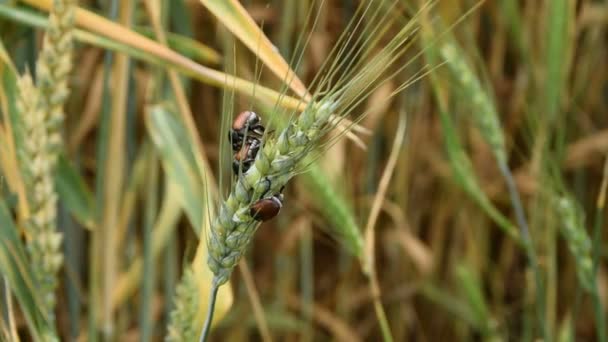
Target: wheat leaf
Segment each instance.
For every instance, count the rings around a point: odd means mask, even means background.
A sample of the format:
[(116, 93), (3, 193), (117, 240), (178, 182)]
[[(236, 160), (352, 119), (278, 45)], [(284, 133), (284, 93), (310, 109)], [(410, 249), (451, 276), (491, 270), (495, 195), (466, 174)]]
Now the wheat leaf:
[(308, 93), (304, 85), (280, 54), (277, 49), (264, 34), (240, 3), (236, 0), (200, 0), (203, 5), (211, 12), (260, 59), (274, 74), (282, 80), (288, 82), (292, 90), (301, 97), (305, 98)]

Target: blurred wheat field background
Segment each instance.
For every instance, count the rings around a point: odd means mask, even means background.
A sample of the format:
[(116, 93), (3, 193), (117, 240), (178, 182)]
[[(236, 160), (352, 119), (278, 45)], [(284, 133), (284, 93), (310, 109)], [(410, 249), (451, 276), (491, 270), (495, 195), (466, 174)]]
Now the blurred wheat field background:
[[(215, 284), (220, 284), (208, 341), (606, 341), (606, 193), (608, 186), (608, 1), (595, 0), (494, 1), (354, 0), (215, 0), (143, 1), (0, 0), (0, 341), (199, 341)], [(258, 113), (266, 127), (252, 172), (232, 175), (233, 152), (227, 137), (234, 118), (247, 109)], [(279, 215), (258, 227), (249, 208), (261, 195), (254, 186), (236, 210), (230, 196), (258, 175), (266, 157), (269, 169), (290, 169), (285, 176), (268, 178), (273, 192), (282, 191), (284, 199)], [(242, 233), (238, 222), (252, 222)], [(300, 160), (288, 165), (292, 151)]]

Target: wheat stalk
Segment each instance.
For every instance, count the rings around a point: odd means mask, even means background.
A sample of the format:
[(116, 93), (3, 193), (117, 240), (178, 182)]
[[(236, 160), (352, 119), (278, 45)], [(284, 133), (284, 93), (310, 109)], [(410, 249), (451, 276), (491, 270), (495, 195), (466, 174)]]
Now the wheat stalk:
[(528, 261), (533, 272), (536, 290), (540, 293), (537, 297), (537, 312), (543, 335), (546, 339), (549, 334), (545, 319), (545, 307), (543, 294), (544, 287), (535, 246), (531, 236), (522, 201), (511, 171), (508, 164), (508, 157), (503, 130), (496, 107), (490, 96), (483, 88), (481, 83), (455, 44), (448, 42), (440, 49), (440, 53), (447, 62), (448, 67), (460, 85), (460, 90), (470, 102), (472, 107), (471, 118), (478, 128), (483, 138), (490, 147), (498, 165), (500, 171), (504, 178), (519, 227), (519, 236), (527, 255)]

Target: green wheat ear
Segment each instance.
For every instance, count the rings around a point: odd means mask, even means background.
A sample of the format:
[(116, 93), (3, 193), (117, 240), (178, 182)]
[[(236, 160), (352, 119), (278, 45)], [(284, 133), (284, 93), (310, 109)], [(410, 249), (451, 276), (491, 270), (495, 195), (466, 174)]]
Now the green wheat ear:
[(208, 240), (208, 247), (209, 253), (208, 264), (214, 275), (214, 285), (219, 286), (227, 282), (233, 270), (245, 251), (248, 244), (259, 225), (250, 214), (250, 205), (257, 200), (279, 192), (296, 172), (300, 163), (316, 145), (324, 133), (330, 116), (335, 110), (337, 106), (335, 101), (331, 99), (324, 99), (317, 103), (309, 105), (299, 117), (291, 122), (280, 134), (277, 139), (266, 140), (264, 147), (257, 155), (254, 165), (234, 183), (229, 196), (220, 206), (219, 213), (212, 223)]
[(593, 291), (594, 284), (593, 283), (595, 278), (593, 269), (592, 252), (592, 244), (584, 225), (584, 215), (581, 210), (569, 196), (563, 196), (554, 199), (556, 210), (562, 218), (562, 222), (560, 226), (560, 231), (564, 238), (572, 255), (574, 256), (576, 267), (577, 276), (582, 288), (589, 292)]
[(57, 274), (64, 259), (60, 249), (62, 236), (56, 229), (56, 216), (57, 196), (54, 186), (53, 176), (58, 154), (62, 144), (61, 133), (61, 126), (64, 120), (63, 106), (69, 94), (68, 83), (68, 76), (71, 69), (71, 56), (73, 48), (72, 35), (75, 1), (63, 0), (55, 0), (50, 15), (50, 23), (44, 38), (43, 48), (36, 65), (37, 88), (28, 72), (18, 80), (19, 93), (18, 106), (21, 116), (19, 128), (21, 136), (27, 137), (18, 147), (18, 157), (25, 184), (30, 213), (24, 226), (28, 237), (27, 248), (36, 279), (36, 287), (40, 291), (44, 306), (43, 310), (50, 321), (54, 322), (54, 309), (56, 302), (54, 293), (58, 283)]
[(196, 321), (196, 315), (198, 310), (199, 296), (198, 284), (196, 280), (194, 270), (189, 266), (185, 271), (183, 277), (176, 290), (175, 306), (170, 315), (170, 323), (165, 341), (169, 342), (188, 341), (194, 341), (198, 338), (199, 332), (198, 328), (191, 323)]
[[(408, 38), (415, 30), (415, 20), (398, 29), (398, 33), (376, 54), (368, 55), (366, 51), (371, 51), (383, 41), (379, 39), (354, 38), (350, 33), (345, 33), (340, 39), (338, 46), (330, 55), (329, 60), (335, 61), (323, 66), (320, 78), (312, 82), (317, 90), (314, 97), (299, 116), (295, 115), (287, 125), (275, 135), (268, 135), (263, 138), (263, 147), (257, 152), (254, 163), (246, 173), (238, 176), (226, 198), (219, 203), (217, 215), (213, 219), (206, 237), (208, 254), (207, 263), (214, 276), (212, 283), (206, 319), (201, 332), (200, 341), (205, 341), (210, 331), (218, 288), (228, 281), (233, 270), (245, 252), (259, 224), (250, 214), (251, 205), (261, 199), (276, 195), (294, 175), (303, 171), (307, 163), (306, 158), (321, 145), (321, 139), (347, 115), (353, 111), (375, 88), (408, 66), (395, 66), (396, 70), (389, 70), (397, 58), (401, 57), (407, 49)], [(382, 10), (383, 6), (375, 7), (371, 5), (361, 5), (359, 15), (370, 18), (360, 37), (375, 36), (385, 32), (380, 28), (391, 12)], [(369, 46), (369, 49), (349, 48), (360, 43)], [(407, 86), (406, 81), (395, 93)], [(324, 147), (329, 146), (332, 142), (331, 138)], [(172, 328), (180, 329), (177, 322)], [(354, 26), (358, 25), (359, 21), (353, 20)], [(361, 59), (357, 63), (349, 61)], [(178, 296), (177, 301), (184, 301)], [(350, 29), (344, 32), (355, 32)], [(182, 330), (189, 329), (185, 325)]]
[(507, 164), (507, 154), (505, 144), (505, 140), (498, 113), (494, 104), (477, 77), (467, 63), (463, 55), (453, 43), (446, 43), (440, 50), (441, 54), (447, 62), (448, 67), (460, 84), (461, 90), (471, 102), (472, 109), (471, 114), (473, 120), (478, 127), (484, 139), (490, 146), (499, 163)]
[(62, 264), (63, 258), (60, 249), (62, 237), (60, 233), (56, 231), (56, 212), (57, 196), (54, 189), (53, 176), (54, 160), (49, 153), (51, 144), (45, 123), (46, 115), (42, 105), (42, 97), (39, 91), (34, 85), (30, 74), (26, 73), (18, 82), (19, 93), (18, 106), (22, 118), (20, 128), (22, 135), (27, 137), (19, 148), (19, 159), (31, 212), (25, 226), (28, 238), (27, 247), (33, 272), (36, 277), (36, 285), (45, 306), (42, 311), (52, 320), (55, 303), (54, 291), (58, 283), (56, 274)]
[[(220, 205), (220, 209), (212, 223), (207, 235), (208, 253), (207, 264), (214, 275), (212, 287), (212, 291), (217, 291), (219, 287), (228, 281), (233, 270), (246, 250), (259, 224), (250, 214), (250, 205), (260, 199), (278, 193), (298, 171), (301, 163), (311, 150), (315, 148), (329, 127), (329, 117), (336, 109), (338, 103), (329, 96), (316, 103), (312, 102), (299, 116), (290, 122), (277, 138), (266, 140), (263, 148), (257, 154), (254, 165), (233, 184), (229, 195)], [(166, 341), (186, 340), (198, 336), (199, 331), (192, 332), (194, 316), (199, 311), (196, 287), (191, 270), (188, 270), (180, 284), (175, 298), (176, 306), (171, 315), (171, 320)]]
[(37, 84), (40, 90), (44, 107), (48, 115), (45, 120), (49, 135), (49, 141), (55, 148), (55, 156), (62, 145), (61, 130), (65, 115), (63, 107), (69, 94), (68, 77), (72, 67), (74, 13), (76, 5), (76, 0), (54, 0), (52, 9), (49, 16), (49, 26), (44, 37), (43, 46), (41, 53), (37, 61), (36, 70)]

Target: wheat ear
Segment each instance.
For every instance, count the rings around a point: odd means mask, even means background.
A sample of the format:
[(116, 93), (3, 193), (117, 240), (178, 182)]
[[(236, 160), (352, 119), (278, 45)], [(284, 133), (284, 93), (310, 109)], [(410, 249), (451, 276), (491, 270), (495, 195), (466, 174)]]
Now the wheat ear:
[(50, 15), (50, 24), (44, 37), (43, 48), (36, 65), (38, 87), (35, 86), (31, 76), (28, 72), (18, 82), (19, 91), (18, 108), (21, 114), (20, 131), (23, 141), (18, 148), (20, 165), (27, 191), (27, 196), (31, 211), (25, 225), (28, 238), (27, 248), (36, 279), (36, 285), (40, 292), (43, 303), (43, 310), (50, 321), (54, 322), (54, 310), (56, 299), (54, 293), (58, 283), (57, 273), (63, 261), (63, 257), (60, 249), (62, 237), (56, 229), (56, 214), (57, 196), (54, 188), (53, 173), (61, 143), (61, 126), (64, 117), (63, 106), (69, 93), (68, 84), (68, 76), (71, 66), (73, 16), (75, 1), (55, 0)]
[[(228, 281), (233, 269), (243, 255), (259, 224), (251, 215), (250, 208), (252, 203), (262, 198), (278, 193), (299, 170), (304, 159), (318, 145), (319, 139), (331, 128), (330, 115), (337, 109), (337, 102), (330, 95), (317, 102), (311, 102), (301, 114), (290, 122), (275, 139), (266, 138), (262, 149), (258, 152), (254, 163), (246, 173), (239, 176), (233, 184), (229, 195), (221, 204), (208, 232), (207, 240), (208, 248), (208, 266), (214, 275), (210, 303), (210, 311), (207, 316), (203, 336), (204, 340), (211, 324), (216, 292), (219, 287)], [(199, 301), (192, 298), (192, 275), (187, 271), (178, 289), (176, 297), (176, 308), (172, 314), (167, 340), (192, 339), (192, 315), (197, 312)]]
[(44, 37), (43, 46), (41, 53), (37, 61), (36, 68), (37, 85), (40, 90), (42, 103), (48, 114), (45, 120), (49, 136), (49, 142), (54, 148), (50, 151), (55, 158), (62, 145), (61, 130), (65, 115), (63, 107), (69, 94), (68, 77), (72, 67), (74, 13), (76, 6), (76, 0), (54, 0), (52, 9), (49, 16), (49, 26)]
[(259, 224), (251, 215), (250, 208), (252, 203), (266, 196), (280, 192), (290, 178), (296, 173), (300, 163), (317, 144), (326, 131), (329, 118), (337, 106), (336, 102), (330, 99), (324, 99), (318, 103), (309, 105), (300, 116), (293, 120), (280, 134), (276, 140), (272, 139), (265, 141), (263, 149), (257, 154), (254, 165), (233, 184), (229, 197), (220, 205), (219, 213), (212, 223), (208, 240), (208, 247), (209, 253), (208, 264), (214, 275), (214, 285), (219, 286), (227, 282), (233, 269), (240, 259)]
[(556, 210), (560, 215), (562, 219), (560, 227), (560, 231), (564, 238), (572, 255), (574, 256), (578, 280), (584, 290), (592, 292), (594, 288), (594, 282), (595, 278), (593, 269), (592, 248), (592, 244), (584, 225), (584, 214), (573, 199), (565, 195), (554, 199)]
[(170, 323), (165, 340), (168, 342), (191, 341), (196, 341), (199, 334), (198, 328), (191, 323), (196, 321), (195, 317), (198, 311), (199, 301), (199, 292), (195, 273), (191, 267), (187, 267), (185, 271), (182, 279), (177, 287), (176, 291), (175, 306), (170, 315)]
[(45, 124), (46, 114), (41, 105), (42, 101), (40, 92), (34, 85), (30, 74), (26, 73), (19, 81), (18, 85), (20, 93), (18, 104), (22, 119), (20, 129), (23, 136), (27, 137), (19, 147), (19, 159), (24, 181), (26, 185), (28, 201), (31, 209), (31, 214), (26, 223), (25, 228), (28, 236), (27, 249), (37, 282), (36, 286), (42, 298), (44, 307), (43, 311), (49, 319), (53, 320), (53, 309), (55, 305), (54, 291), (57, 285), (57, 279), (56, 274), (60, 267), (63, 259), (60, 249), (62, 237), (55, 229), (57, 196), (54, 190), (53, 175), (54, 162), (48, 152), (50, 145), (50, 140)]

